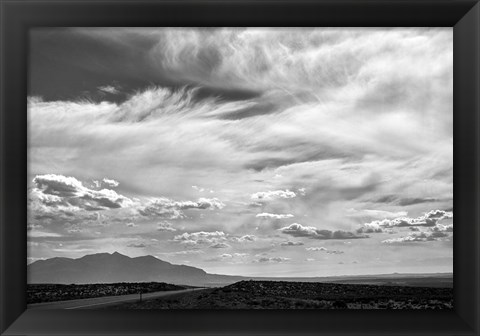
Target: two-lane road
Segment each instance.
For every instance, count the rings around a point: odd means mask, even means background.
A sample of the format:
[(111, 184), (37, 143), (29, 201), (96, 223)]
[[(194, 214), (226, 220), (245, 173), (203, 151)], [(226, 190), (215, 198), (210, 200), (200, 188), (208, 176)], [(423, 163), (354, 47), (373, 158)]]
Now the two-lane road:
[[(29, 309), (90, 309), (101, 308), (122, 303), (139, 301), (141, 295), (137, 294), (128, 294), (130, 295), (113, 296), (109, 296), (93, 298), (70, 300), (31, 304), (26, 307)], [(172, 296), (176, 296), (194, 291), (203, 290), (205, 288), (193, 288), (195, 289), (190, 289), (170, 291), (165, 291), (149, 293), (142, 293), (142, 300), (147, 300), (159, 298), (164, 298)]]

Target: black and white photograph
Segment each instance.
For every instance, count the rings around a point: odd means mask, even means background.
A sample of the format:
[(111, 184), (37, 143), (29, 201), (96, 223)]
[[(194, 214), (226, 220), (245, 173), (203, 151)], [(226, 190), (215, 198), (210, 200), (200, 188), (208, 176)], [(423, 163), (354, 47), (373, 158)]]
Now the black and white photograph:
[(28, 30), (28, 146), (27, 301), (29, 309), (453, 309), (453, 27), (364, 28), (234, 27), (213, 28), (149, 27), (49, 27)]

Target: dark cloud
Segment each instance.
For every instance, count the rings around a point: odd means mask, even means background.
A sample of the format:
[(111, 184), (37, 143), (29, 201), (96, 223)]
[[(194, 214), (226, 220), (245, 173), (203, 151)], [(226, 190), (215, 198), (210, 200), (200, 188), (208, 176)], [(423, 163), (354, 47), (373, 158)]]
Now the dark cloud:
[(431, 203), (436, 202), (439, 200), (432, 198), (403, 198), (398, 200), (398, 204), (401, 206), (405, 206), (417, 204), (426, 203)]
[(438, 202), (438, 199), (432, 198), (423, 198), (419, 197), (413, 198), (401, 198), (397, 196), (393, 195), (386, 195), (374, 200), (374, 202), (379, 203), (388, 203), (395, 204), (401, 206), (406, 206), (425, 203), (429, 203)]
[(288, 242), (283, 242), (279, 245), (284, 246), (301, 246), (305, 244), (303, 242), (293, 241), (286, 241)]
[(357, 233), (379, 233), (383, 232), (383, 229), (379, 227), (371, 226), (364, 226), (356, 230)]
[[(107, 33), (108, 29), (103, 29), (104, 34), (96, 27), (96, 33), (91, 29), (51, 28), (38, 28), (31, 31), (30, 39), (29, 94), (43, 97), (46, 101), (65, 100), (76, 100), (84, 98), (95, 101), (108, 100), (118, 102), (124, 101), (130, 93), (149, 86), (153, 83), (174, 86), (175, 82), (168, 78), (149, 60), (148, 51), (158, 42), (155, 38), (133, 32), (123, 32), (121, 39), (117, 39)], [(91, 89), (111, 85), (112, 81), (122, 83), (125, 93), (105, 96), (101, 91)]]
[(386, 196), (381, 196), (381, 197), (375, 200), (375, 202), (380, 203), (391, 203), (397, 200), (397, 196), (391, 195), (384, 195)]
[(225, 248), (230, 248), (230, 245), (229, 245), (225, 243), (217, 243), (215, 244), (210, 246), (210, 248), (220, 249)]
[(327, 250), (326, 253), (329, 254), (343, 254), (344, 252), (345, 251), (335, 250)]

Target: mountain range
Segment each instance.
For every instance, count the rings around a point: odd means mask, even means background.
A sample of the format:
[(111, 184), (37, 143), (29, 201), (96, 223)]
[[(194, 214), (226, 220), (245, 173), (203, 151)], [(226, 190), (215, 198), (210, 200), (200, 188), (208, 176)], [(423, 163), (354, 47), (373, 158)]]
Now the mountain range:
[(172, 264), (150, 255), (132, 258), (115, 252), (111, 253), (102, 253), (87, 255), (77, 259), (58, 257), (36, 261), (27, 266), (28, 283), (84, 284), (97, 283), (140, 282), (163, 282), (175, 284), (206, 286), (212, 286), (219, 284), (231, 283), (245, 279), (241, 277), (210, 274), (201, 269), (190, 266)]
[(27, 266), (28, 284), (82, 284), (132, 282), (163, 282), (181, 285), (202, 286), (208, 287), (215, 286), (222, 286), (244, 280), (276, 280), (306, 282), (326, 282), (398, 285), (441, 287), (453, 287), (453, 277), (451, 273), (420, 274), (393, 274), (354, 276), (316, 277), (305, 278), (293, 277), (276, 278), (272, 277), (250, 277), (210, 274), (199, 268), (185, 265), (175, 265), (150, 255), (132, 258), (116, 252), (112, 253), (101, 253), (88, 255), (75, 259), (59, 257), (35, 261)]

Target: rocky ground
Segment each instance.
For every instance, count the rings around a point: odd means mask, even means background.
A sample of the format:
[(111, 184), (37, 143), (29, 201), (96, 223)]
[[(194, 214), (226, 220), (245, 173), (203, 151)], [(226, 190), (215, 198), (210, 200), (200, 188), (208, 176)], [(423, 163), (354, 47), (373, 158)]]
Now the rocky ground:
[(45, 302), (91, 298), (106, 296), (110, 296), (143, 293), (148, 293), (162, 291), (178, 290), (185, 289), (185, 287), (164, 283), (151, 282), (147, 283), (120, 283), (98, 284), (72, 285), (52, 284), (31, 284), (27, 285), (27, 304)]
[(108, 309), (451, 309), (453, 305), (453, 288), (447, 288), (362, 285), (320, 283), (265, 281), (242, 281), (228, 286), (159, 299), (135, 303), (127, 303), (112, 307)]

